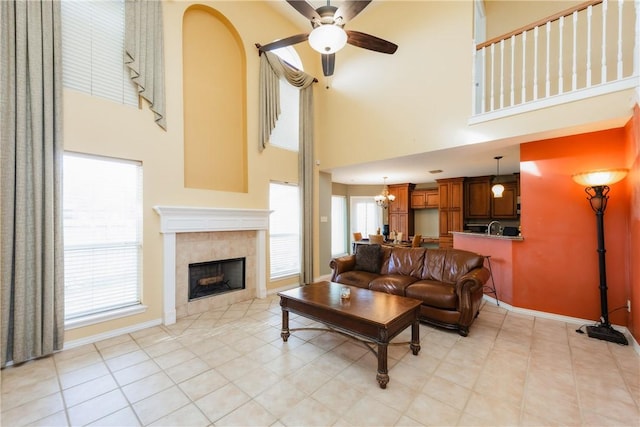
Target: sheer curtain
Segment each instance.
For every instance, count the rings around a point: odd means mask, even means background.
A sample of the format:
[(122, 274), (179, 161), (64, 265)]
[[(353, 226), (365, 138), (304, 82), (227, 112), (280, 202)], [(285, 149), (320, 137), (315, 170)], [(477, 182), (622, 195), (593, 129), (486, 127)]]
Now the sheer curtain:
[[(299, 164), (299, 175), (301, 194), (301, 212), (313, 212), (313, 103), (313, 83), (317, 80), (304, 72), (292, 67), (271, 52), (261, 52), (259, 97), (260, 103), (260, 132), (259, 151), (263, 151), (280, 113), (279, 92), (279, 78), (283, 77), (292, 85), (301, 89), (300, 98), (300, 119), (299, 127), (300, 131)], [(309, 283), (313, 282), (313, 217), (309, 214), (302, 217), (302, 283)]]
[(60, 14), (60, 1), (32, 0), (28, 1), (0, 1), (1, 28), (0, 41), (0, 160), (1, 266), (1, 364), (18, 363), (51, 353), (62, 348), (64, 335), (63, 265), (61, 186), (62, 144), (62, 83)]

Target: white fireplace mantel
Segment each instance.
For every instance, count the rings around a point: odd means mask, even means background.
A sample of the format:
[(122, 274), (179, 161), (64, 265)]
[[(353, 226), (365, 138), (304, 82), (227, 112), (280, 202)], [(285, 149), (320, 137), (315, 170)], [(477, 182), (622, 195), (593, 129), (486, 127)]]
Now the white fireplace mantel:
[(266, 233), (269, 223), (270, 210), (254, 209), (241, 209), (171, 206), (155, 206), (154, 210), (160, 215), (160, 231), (163, 235), (163, 321), (165, 325), (176, 323), (176, 234), (194, 232), (239, 231), (253, 230), (257, 231), (256, 242), (256, 252), (257, 256), (256, 269), (256, 297), (261, 298), (266, 298)]

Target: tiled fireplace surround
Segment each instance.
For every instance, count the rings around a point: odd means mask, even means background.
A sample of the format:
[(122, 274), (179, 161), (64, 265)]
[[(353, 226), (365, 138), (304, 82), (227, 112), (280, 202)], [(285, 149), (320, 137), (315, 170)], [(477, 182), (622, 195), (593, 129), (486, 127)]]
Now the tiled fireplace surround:
[[(262, 298), (266, 297), (266, 231), (268, 227), (269, 211), (254, 209), (232, 209), (168, 206), (153, 207), (160, 216), (160, 231), (163, 235), (163, 323), (167, 325), (175, 323), (177, 318), (206, 311), (211, 308), (257, 297)], [(188, 266), (192, 263), (219, 260), (246, 257), (246, 266), (245, 289), (188, 302)]]

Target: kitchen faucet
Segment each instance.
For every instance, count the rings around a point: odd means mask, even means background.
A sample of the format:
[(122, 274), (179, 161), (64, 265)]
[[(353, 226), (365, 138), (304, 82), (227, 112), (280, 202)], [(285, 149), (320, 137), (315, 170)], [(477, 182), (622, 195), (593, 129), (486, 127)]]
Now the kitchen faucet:
[(499, 234), (500, 228), (500, 222), (496, 220), (494, 220), (490, 222), (487, 227), (487, 235), (491, 235), (492, 234), (491, 231), (494, 224), (498, 224), (498, 232), (495, 234), (497, 235)]

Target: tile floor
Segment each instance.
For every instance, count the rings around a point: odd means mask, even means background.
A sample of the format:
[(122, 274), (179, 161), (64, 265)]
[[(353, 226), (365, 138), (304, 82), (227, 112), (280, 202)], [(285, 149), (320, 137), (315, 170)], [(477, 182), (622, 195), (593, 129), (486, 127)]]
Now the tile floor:
[[(179, 320), (176, 325), (155, 327), (61, 352), (56, 355), (2, 370), (1, 426), (64, 426), (68, 425), (127, 426), (149, 425), (160, 426), (315, 426), (348, 425), (412, 426), (425, 425), (547, 426), (551, 425), (640, 426), (640, 358), (631, 347), (603, 342), (575, 332), (576, 325), (516, 314), (485, 302), (468, 338), (421, 324), (421, 353), (414, 357), (406, 345), (389, 347), (390, 383), (385, 391), (379, 388), (375, 379), (376, 357), (358, 342), (330, 332), (296, 331), (285, 345), (280, 338), (281, 315), (278, 297), (244, 302)], [(303, 317), (291, 316), (291, 327), (309, 327), (312, 323)], [(409, 331), (397, 339), (408, 340)]]

